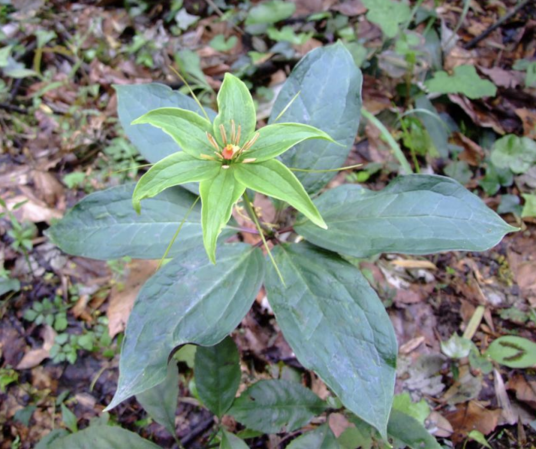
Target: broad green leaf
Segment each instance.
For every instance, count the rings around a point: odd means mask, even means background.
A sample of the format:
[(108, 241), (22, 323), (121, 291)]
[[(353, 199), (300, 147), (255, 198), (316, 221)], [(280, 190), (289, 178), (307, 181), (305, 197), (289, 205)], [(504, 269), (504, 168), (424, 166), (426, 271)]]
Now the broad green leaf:
[(440, 342), (441, 347), (441, 351), (448, 357), (452, 359), (459, 359), (464, 358), (468, 356), (474, 344), (468, 339), (460, 336), (455, 332), (448, 340)]
[(368, 10), (366, 16), (369, 21), (378, 25), (384, 34), (389, 38), (393, 38), (399, 33), (399, 25), (410, 19), (411, 11), (408, 5), (399, 1), (387, 0), (362, 0), (363, 4)]
[(259, 162), (275, 158), (301, 142), (312, 139), (319, 139), (333, 142), (330, 136), (322, 131), (311, 126), (294, 123), (284, 123), (280, 124), (269, 125), (259, 130), (259, 138), (251, 148), (244, 153), (246, 158), (252, 158)]
[[(180, 187), (170, 188), (154, 198), (145, 200), (143, 210), (139, 216), (132, 207), (132, 196), (135, 184), (128, 184), (111, 188), (88, 195), (66, 214), (64, 218), (47, 230), (48, 237), (65, 252), (69, 254), (103, 260), (112, 260), (127, 256), (143, 259), (157, 259), (161, 258), (186, 214), (196, 199), (194, 195)], [(202, 242), (201, 209), (199, 203), (191, 212), (169, 254), (172, 258), (178, 251), (198, 246)]]
[(288, 445), (286, 449), (339, 449), (340, 447), (335, 436), (328, 425), (329, 424), (323, 424), (314, 430), (303, 434), (298, 438), (292, 441), (290, 445)]
[(295, 382), (280, 380), (261, 380), (251, 386), (237, 398), (228, 413), (239, 422), (251, 429), (267, 433), (291, 432), (305, 425), (315, 416), (322, 413), (326, 409), (326, 404), (310, 390)]
[(286, 202), (301, 212), (317, 226), (327, 228), (325, 223), (309, 196), (294, 174), (283, 164), (277, 160), (273, 159), (264, 162), (249, 164), (238, 164), (234, 172), (236, 179), (248, 188)]
[[(178, 151), (177, 143), (168, 135), (161, 130), (148, 124), (140, 125), (131, 125), (132, 121), (152, 110), (164, 107), (172, 107), (190, 110), (203, 117), (202, 111), (193, 99), (162, 84), (146, 84), (114, 86), (118, 99), (118, 115), (122, 126), (131, 141), (148, 161), (155, 162)], [(216, 114), (208, 108), (206, 112), (212, 121)]]
[(98, 426), (94, 427), (90, 427), (76, 433), (54, 440), (52, 444), (48, 447), (56, 449), (87, 449), (92, 448), (123, 449), (127, 448), (134, 449), (161, 449), (160, 447), (134, 433), (116, 426)]
[(1, 296), (12, 291), (16, 292), (20, 290), (20, 282), (18, 279), (4, 278), (0, 278), (0, 296)]
[(512, 368), (528, 368), (536, 366), (536, 343), (522, 337), (510, 336), (503, 336), (493, 341), (484, 354), (502, 365)]
[(206, 135), (212, 133), (212, 124), (207, 120), (196, 113), (188, 110), (177, 108), (160, 108), (151, 111), (133, 121), (131, 125), (136, 125), (149, 124), (160, 129), (171, 137), (180, 147), (175, 149), (178, 151), (181, 147), (184, 152), (193, 157), (199, 159), (202, 154), (209, 156), (213, 156), (215, 151)]
[(410, 416), (417, 420), (421, 424), (423, 424), (430, 414), (430, 408), (426, 401), (422, 399), (418, 402), (412, 402), (410, 395), (407, 391), (403, 393), (395, 396), (393, 403), (393, 408)]
[(393, 409), (390, 416), (388, 426), (388, 434), (395, 439), (394, 446), (398, 448), (403, 448), (408, 447), (412, 449), (441, 449), (441, 447), (436, 440), (427, 430), (423, 425), (419, 423), (416, 419), (397, 410)]
[(175, 423), (175, 418), (179, 394), (179, 375), (177, 366), (175, 362), (171, 361), (168, 365), (166, 378), (159, 384), (137, 395), (136, 398), (146, 412), (150, 415), (152, 419), (160, 424), (172, 435), (176, 436)]
[(233, 340), (229, 336), (217, 345), (209, 347), (198, 347), (195, 357), (195, 366), (194, 371), (197, 390), (199, 396), (208, 409), (220, 418), (225, 414), (232, 404), (239, 386), (241, 377), (241, 372), (239, 362), (239, 352)]
[(230, 50), (236, 46), (238, 39), (235, 35), (231, 36), (226, 40), (225, 36), (221, 34), (217, 34), (209, 43), (209, 47), (210, 46), (216, 50), (221, 52), (225, 52)]
[(250, 308), (263, 280), (264, 272), (264, 259), (261, 251), (244, 244), (223, 245), (218, 252), (219, 257), (218, 264), (214, 265), (208, 261), (200, 246), (183, 252), (157, 272), (143, 287), (136, 300), (128, 321), (121, 353), (119, 382), (116, 394), (107, 409), (111, 409), (124, 400), (147, 390), (161, 383), (166, 377), (169, 354), (177, 347), (189, 343), (205, 346), (216, 345), (235, 328)]
[(468, 438), (469, 438), (477, 442), (483, 446), (489, 449), (493, 449), (492, 448), (487, 441), (485, 437), (480, 431), (476, 430), (472, 430), (467, 434)]
[(483, 251), (495, 246), (508, 233), (517, 229), (507, 224), (475, 195), (471, 193), (456, 181), (445, 177), (432, 175), (409, 175), (397, 178), (386, 188), (380, 192), (366, 190), (356, 185), (344, 185), (328, 191), (319, 197), (315, 203), (329, 227), (329, 232), (319, 229), (307, 222), (296, 224), (296, 231), (314, 244), (330, 250), (356, 257), (366, 257), (381, 253), (428, 254), (452, 250)]
[(315, 371), (348, 409), (386, 435), (386, 427), (392, 403), (396, 368), (397, 344), (391, 323), (382, 303), (358, 269), (334, 254), (305, 243), (290, 245), (278, 245), (273, 252), (277, 264), (285, 280), (286, 287), (282, 285), (274, 269), (269, 270), (265, 284), (268, 299), (285, 338), (304, 367)]
[(273, 0), (261, 3), (255, 6), (250, 10), (246, 21), (246, 25), (261, 24), (268, 24), (275, 23), (288, 18), (293, 14), (296, 8), (295, 4), (283, 1)]
[(240, 146), (252, 137), (256, 126), (256, 116), (255, 107), (250, 92), (246, 86), (239, 78), (227, 72), (217, 97), (218, 109), (218, 114), (214, 121), (214, 127), (213, 134), (219, 143), (223, 144), (219, 126), (223, 125), (225, 129), (228, 143), (231, 141), (232, 133), (231, 121), (233, 120), (235, 124), (235, 130), (236, 134), (240, 125)]
[(141, 200), (148, 198), (152, 198), (170, 187), (180, 185), (185, 183), (201, 181), (216, 177), (221, 170), (221, 163), (214, 161), (202, 160), (195, 158), (184, 152), (178, 152), (163, 159), (152, 166), (148, 172), (144, 174), (138, 182), (133, 193), (132, 202), (134, 208), (139, 214), (141, 211)]
[[(361, 94), (362, 76), (360, 71), (356, 66), (351, 55), (342, 43), (319, 48), (308, 53), (295, 67), (285, 83), (275, 102), (270, 118), (270, 124), (275, 123), (276, 118), (282, 113), (290, 102), (295, 99), (277, 121), (306, 124), (322, 130), (340, 145), (323, 140), (308, 141), (297, 145), (282, 155), (281, 160), (288, 167), (317, 170), (335, 169), (344, 165), (355, 138), (361, 114)], [(329, 180), (335, 176), (336, 172), (315, 173), (311, 172), (297, 172), (297, 177), (303, 185), (307, 192), (315, 192), (321, 189)]]
[(289, 42), (294, 45), (303, 45), (313, 37), (314, 32), (300, 33), (297, 34), (292, 26), (285, 26), (281, 29), (271, 26), (267, 31), (268, 37), (273, 40), (279, 42)]
[(231, 166), (228, 170), (220, 168), (220, 173), (214, 178), (205, 180), (200, 183), (200, 194), (202, 202), (202, 215), (203, 237), (204, 244), (208, 257), (215, 264), (215, 255), (217, 240), (220, 233), (231, 217), (232, 211), (234, 205), (245, 191), (245, 186), (236, 180), (234, 176), (235, 167)]
[(511, 134), (503, 137), (499, 139), (494, 143), (491, 154), (491, 160), (494, 166), (499, 168), (508, 169), (517, 174), (521, 174), (526, 172), (534, 165), (536, 165), (536, 142), (526, 137), (521, 137)]
[(454, 74), (450, 76), (445, 71), (439, 71), (435, 73), (433, 78), (424, 83), (430, 92), (446, 94), (462, 94), (471, 99), (476, 99), (489, 96), (494, 97), (497, 91), (496, 86), (488, 80), (480, 78), (474, 66), (466, 65), (462, 65), (454, 68)]
[(523, 207), (521, 215), (523, 218), (528, 217), (536, 217), (536, 195), (534, 194), (522, 194), (525, 203)]
[(58, 429), (56, 428), (43, 437), (37, 444), (33, 449), (53, 449), (52, 443), (64, 437), (69, 435), (69, 432), (65, 429)]
[(223, 429), (222, 433), (222, 437), (221, 442), (219, 448), (222, 449), (248, 449), (247, 444), (241, 439), (235, 435)]

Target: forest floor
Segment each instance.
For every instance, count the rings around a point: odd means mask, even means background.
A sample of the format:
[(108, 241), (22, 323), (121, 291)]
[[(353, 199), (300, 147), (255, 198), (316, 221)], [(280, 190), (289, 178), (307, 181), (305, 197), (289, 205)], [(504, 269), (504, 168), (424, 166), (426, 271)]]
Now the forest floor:
[[(295, 0), (291, 14), (267, 24), (245, 25), (255, 1), (118, 1), (0, 0), (0, 213), (0, 449), (30, 448), (54, 428), (84, 428), (107, 406), (117, 386), (119, 347), (130, 309), (142, 283), (155, 271), (155, 262), (125, 259), (109, 263), (65, 255), (49, 241), (44, 231), (80, 199), (91, 192), (138, 179), (145, 163), (123, 133), (117, 119), (115, 85), (158, 81), (177, 89), (185, 89), (169, 67), (178, 67), (204, 103), (213, 106), (225, 72), (232, 71), (248, 83), (258, 105), (258, 120), (266, 121), (277, 92), (298, 60), (312, 49), (342, 40), (364, 73), (363, 106), (385, 124), (417, 171), (447, 175), (458, 180), (521, 231), (507, 236), (495, 248), (483, 253), (458, 252), (419, 257), (386, 254), (360, 263), (387, 308), (394, 326), (400, 347), (396, 393), (409, 392), (414, 403), (424, 400), (431, 411), (425, 424), (446, 447), (483, 447), (471, 437), (476, 429), (492, 448), (536, 447), (536, 371), (494, 364), (478, 366), (452, 354), (462, 349), (452, 335), (465, 335), (482, 352), (500, 335), (517, 335), (536, 342), (536, 158), (521, 168), (494, 167), (489, 157), (497, 139), (507, 134), (536, 140), (536, 4), (511, 0), (420, 2), (409, 27), (384, 11), (385, 24), (367, 16), (366, 0)], [(304, 371), (277, 328), (261, 294), (235, 336), (246, 373), (263, 376), (280, 363)], [(363, 119), (347, 165), (362, 164), (362, 168), (338, 173), (327, 187), (357, 182), (374, 191), (385, 187), (401, 169), (378, 129)], [(441, 69), (450, 73), (462, 64), (476, 67), (479, 78), (495, 84), (497, 95), (471, 99), (472, 93), (436, 93), (432, 104), (448, 131), (406, 112), (416, 107), (412, 92)], [(181, 352), (181, 396), (176, 421), (178, 434), (186, 448), (203, 447), (215, 421), (188, 392), (193, 356), (188, 347)], [(132, 398), (111, 411), (111, 419), (164, 447), (173, 447), (174, 441)], [(283, 447), (284, 434), (250, 440), (252, 447)], [(304, 381), (320, 396), (328, 394), (326, 386), (311, 373), (303, 373)], [(337, 436), (348, 424), (335, 413), (329, 423)], [(258, 202), (269, 221), (271, 203), (259, 197)], [(451, 82), (477, 88), (474, 80), (460, 78)], [(523, 160), (523, 148), (513, 155)], [(225, 424), (232, 429), (238, 425), (230, 420)], [(496, 27), (484, 37), (486, 28)]]

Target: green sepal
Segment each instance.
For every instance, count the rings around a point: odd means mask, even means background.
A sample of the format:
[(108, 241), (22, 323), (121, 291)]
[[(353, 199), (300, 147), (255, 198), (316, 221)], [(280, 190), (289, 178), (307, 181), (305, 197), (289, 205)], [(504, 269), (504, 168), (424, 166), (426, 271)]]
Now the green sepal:
[(183, 152), (178, 152), (165, 158), (153, 165), (149, 171), (141, 177), (134, 190), (132, 200), (133, 206), (137, 213), (141, 213), (141, 200), (147, 198), (151, 198), (170, 187), (183, 184), (190, 182), (199, 182), (217, 176), (221, 168), (221, 164), (217, 162), (197, 159)]
[(213, 134), (218, 142), (223, 146), (219, 127), (222, 123), (225, 129), (228, 141), (231, 139), (231, 120), (234, 120), (237, 131), (240, 124), (241, 132), (240, 145), (243, 145), (253, 135), (256, 125), (256, 112), (252, 97), (246, 85), (239, 79), (239, 78), (227, 72), (217, 97), (218, 113), (214, 121), (214, 129)]
[(194, 112), (183, 109), (166, 107), (153, 110), (145, 114), (132, 122), (132, 125), (141, 124), (149, 124), (160, 129), (170, 136), (182, 149), (186, 153), (199, 159), (202, 154), (213, 156), (214, 150), (207, 137), (207, 133), (212, 133), (212, 124), (207, 120)]
[(234, 172), (236, 166), (232, 166), (227, 169), (220, 168), (220, 171), (214, 178), (201, 181), (200, 186), (200, 194), (202, 202), (202, 224), (204, 245), (208, 256), (212, 263), (216, 262), (215, 256), (217, 239), (222, 229), (230, 219), (233, 207), (244, 192), (246, 187), (241, 183), (235, 179)]
[(301, 212), (316, 225), (327, 230), (327, 227), (322, 217), (301, 184), (291, 171), (283, 164), (277, 160), (273, 159), (264, 162), (248, 164), (238, 164), (234, 172), (235, 178), (246, 187), (261, 193), (286, 202)]
[(296, 123), (284, 123), (265, 126), (258, 131), (259, 135), (258, 139), (252, 147), (244, 153), (245, 157), (255, 159), (259, 162), (275, 158), (301, 142), (312, 139), (320, 139), (335, 142), (328, 134), (312, 126)]

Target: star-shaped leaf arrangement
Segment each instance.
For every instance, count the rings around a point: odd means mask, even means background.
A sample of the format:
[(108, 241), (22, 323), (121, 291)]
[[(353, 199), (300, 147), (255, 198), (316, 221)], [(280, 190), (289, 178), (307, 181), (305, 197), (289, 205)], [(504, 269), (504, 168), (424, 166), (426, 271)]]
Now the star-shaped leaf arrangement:
[(150, 124), (161, 129), (175, 140), (183, 150), (169, 156), (156, 163), (139, 181), (133, 194), (133, 206), (140, 213), (142, 199), (153, 197), (169, 187), (192, 182), (200, 182), (200, 195), (202, 203), (202, 221), (204, 245), (209, 258), (214, 264), (217, 239), (222, 229), (230, 219), (233, 207), (247, 188), (286, 202), (301, 212), (314, 223), (323, 228), (327, 227), (322, 217), (299, 181), (287, 167), (275, 158), (299, 143), (311, 139), (333, 140), (328, 134), (314, 127), (296, 123), (284, 123), (268, 125), (256, 131), (256, 115), (253, 100), (247, 86), (236, 77), (227, 72), (217, 98), (219, 112), (213, 123), (191, 111), (178, 108), (161, 108), (152, 110), (136, 120), (131, 124)]

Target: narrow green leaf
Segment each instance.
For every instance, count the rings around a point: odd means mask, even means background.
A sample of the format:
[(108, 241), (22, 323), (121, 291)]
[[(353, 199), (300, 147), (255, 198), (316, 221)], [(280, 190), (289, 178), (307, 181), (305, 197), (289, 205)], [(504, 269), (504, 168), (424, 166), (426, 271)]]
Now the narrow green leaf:
[(326, 423), (314, 430), (303, 434), (298, 438), (294, 440), (288, 445), (286, 449), (339, 449), (340, 446), (335, 437), (328, 424)]
[[(118, 99), (118, 115), (122, 126), (131, 141), (148, 161), (155, 162), (165, 157), (177, 152), (177, 143), (160, 129), (147, 124), (141, 125), (131, 125), (132, 121), (140, 117), (149, 111), (164, 107), (173, 107), (190, 110), (202, 116), (202, 111), (193, 99), (177, 91), (173, 91), (167, 86), (155, 83), (146, 84), (114, 85)], [(216, 115), (213, 110), (207, 109), (208, 116), (212, 121)]]
[[(343, 166), (354, 142), (361, 115), (361, 94), (362, 74), (355, 64), (352, 56), (341, 43), (318, 48), (308, 53), (295, 67), (286, 81), (274, 104), (270, 118), (270, 124), (274, 122), (279, 115), (292, 100), (292, 103), (280, 118), (281, 122), (299, 123), (313, 126), (324, 131), (340, 145), (325, 140), (312, 140), (298, 144), (281, 156), (282, 162), (289, 167), (318, 170), (334, 169)], [(300, 172), (296, 175), (308, 193), (319, 191), (334, 176), (337, 172)]]
[(291, 432), (305, 425), (315, 416), (323, 412), (326, 407), (325, 403), (310, 390), (295, 382), (280, 380), (261, 380), (248, 388), (234, 403), (229, 414), (241, 423), (251, 429), (267, 433)]
[(212, 124), (207, 120), (194, 112), (188, 110), (177, 108), (160, 108), (151, 111), (133, 121), (131, 125), (145, 124), (149, 124), (160, 129), (170, 136), (180, 147), (183, 151), (191, 156), (199, 159), (202, 153), (211, 157), (214, 153), (214, 149), (210, 143), (206, 133), (212, 133)]
[(208, 409), (220, 418), (225, 414), (232, 404), (239, 386), (241, 377), (241, 372), (239, 362), (239, 352), (233, 340), (229, 336), (217, 345), (209, 347), (198, 347), (195, 356), (195, 366), (194, 371), (197, 390), (199, 396)]
[(175, 416), (177, 408), (177, 404), (179, 395), (179, 378), (177, 365), (173, 360), (168, 365), (166, 378), (159, 384), (137, 395), (136, 398), (148, 414), (157, 422), (163, 426), (174, 438), (176, 434), (175, 425)]
[[(64, 218), (47, 230), (48, 237), (65, 252), (69, 254), (103, 260), (112, 260), (127, 256), (143, 259), (157, 259), (161, 258), (179, 225), (197, 197), (180, 187), (173, 187), (150, 199), (145, 200), (142, 212), (138, 215), (132, 207), (132, 197), (135, 186), (133, 183), (107, 189), (88, 195), (66, 214)], [(190, 214), (168, 255), (173, 258), (179, 250), (189, 249), (202, 243), (201, 208), (199, 204)]]
[(248, 164), (238, 164), (234, 172), (236, 179), (248, 188), (286, 202), (301, 212), (316, 225), (326, 229), (327, 227), (322, 217), (311, 200), (309, 196), (297, 178), (287, 167), (277, 160), (273, 159), (264, 162)]
[(484, 354), (502, 365), (512, 368), (528, 368), (536, 366), (536, 343), (522, 337), (510, 336), (503, 336), (493, 341)]
[(431, 175), (408, 175), (396, 179), (386, 188), (380, 192), (366, 190), (356, 185), (344, 185), (328, 191), (319, 197), (315, 203), (329, 227), (329, 232), (321, 230), (306, 221), (295, 226), (296, 231), (314, 244), (330, 250), (356, 257), (366, 257), (384, 252), (414, 254), (428, 254), (451, 250), (478, 251), (487, 250), (500, 242), (504, 235), (517, 229), (507, 224), (478, 198), (456, 181), (446, 177)]
[(205, 180), (200, 183), (200, 194), (202, 201), (202, 220), (204, 244), (208, 257), (215, 264), (215, 255), (217, 239), (222, 229), (227, 223), (231, 216), (233, 207), (245, 190), (245, 186), (235, 180), (233, 173), (236, 167), (232, 166), (227, 169), (221, 169), (218, 175), (211, 179)]
[(87, 428), (71, 435), (55, 439), (50, 447), (56, 449), (85, 449), (92, 448), (123, 449), (127, 448), (136, 449), (161, 449), (160, 447), (134, 433), (116, 426), (98, 426)]
[(269, 24), (278, 22), (292, 16), (292, 15), (296, 9), (296, 4), (278, 0), (272, 0), (255, 5), (249, 12), (246, 21), (246, 25), (261, 24)]
[(169, 354), (177, 347), (189, 343), (205, 346), (216, 345), (235, 328), (249, 309), (261, 285), (264, 274), (264, 259), (261, 251), (244, 244), (222, 245), (218, 252), (219, 258), (218, 264), (214, 265), (208, 261), (200, 246), (183, 252), (157, 272), (143, 287), (136, 300), (128, 322), (121, 353), (119, 382), (116, 394), (107, 409), (111, 409), (124, 400), (147, 390), (161, 383), (166, 377)]
[(241, 129), (240, 145), (244, 144), (253, 135), (256, 125), (256, 115), (254, 103), (250, 93), (246, 85), (238, 78), (229, 73), (225, 73), (224, 80), (217, 97), (218, 108), (219, 112), (214, 121), (214, 129), (213, 133), (220, 144), (223, 144), (219, 128), (222, 124), (225, 129), (228, 142), (231, 138), (232, 132), (231, 121), (233, 120), (235, 124), (235, 131), (238, 132), (238, 125)]
[(382, 303), (358, 269), (334, 254), (305, 243), (278, 246), (274, 249), (274, 256), (287, 284), (286, 288), (280, 283), (273, 269), (269, 270), (265, 284), (268, 298), (284, 336), (303, 366), (316, 372), (323, 381), (335, 392), (345, 406), (362, 419), (376, 428), (385, 436), (387, 423), (392, 404), (396, 369), (397, 343), (391, 323)]
[(132, 201), (134, 209), (140, 214), (141, 208), (140, 201), (146, 198), (151, 198), (170, 187), (180, 185), (185, 183), (202, 181), (216, 176), (221, 171), (221, 163), (214, 161), (200, 160), (189, 155), (184, 152), (178, 152), (163, 159), (152, 166), (150, 170), (141, 177), (137, 184), (133, 194)]
[(427, 429), (414, 418), (400, 411), (393, 409), (390, 416), (388, 426), (388, 434), (397, 441), (403, 443), (402, 447), (406, 446), (412, 449), (441, 449), (441, 447), (436, 440), (427, 430)]
[(245, 158), (252, 158), (259, 162), (275, 158), (301, 142), (313, 139), (319, 139), (334, 142), (329, 135), (318, 129), (311, 126), (295, 123), (284, 123), (280, 124), (269, 125), (259, 130), (259, 137), (251, 149), (246, 151)]
[(77, 422), (77, 418), (75, 414), (63, 403), (61, 405), (62, 417), (62, 421), (71, 432), (76, 433), (78, 430)]
[(241, 439), (235, 435), (223, 429), (222, 434), (222, 438), (220, 446), (220, 449), (248, 449), (247, 444)]

